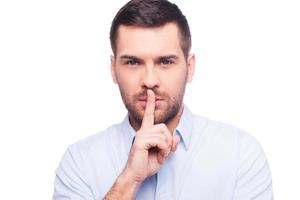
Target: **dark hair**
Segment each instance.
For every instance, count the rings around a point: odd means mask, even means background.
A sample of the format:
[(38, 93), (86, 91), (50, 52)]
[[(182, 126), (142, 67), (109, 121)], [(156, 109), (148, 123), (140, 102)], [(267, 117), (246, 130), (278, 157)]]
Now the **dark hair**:
[(181, 47), (185, 57), (187, 58), (191, 47), (191, 35), (188, 23), (185, 16), (184, 16), (179, 8), (174, 4), (166, 0), (131, 0), (120, 9), (113, 20), (110, 31), (110, 39), (112, 51), (116, 56), (116, 46), (117, 32), (120, 25), (130, 26), (149, 27), (159, 27), (171, 22), (175, 22), (180, 31), (181, 41)]

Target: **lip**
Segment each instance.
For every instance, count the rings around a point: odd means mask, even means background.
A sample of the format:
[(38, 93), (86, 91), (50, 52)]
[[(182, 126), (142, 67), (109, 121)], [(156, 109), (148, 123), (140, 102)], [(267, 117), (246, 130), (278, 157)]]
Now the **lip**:
[[(164, 100), (161, 98), (156, 98), (155, 101), (155, 108), (158, 109), (162, 104)], [(144, 98), (138, 100), (139, 104), (143, 107), (146, 107), (147, 101), (147, 99), (142, 99)]]
[[(139, 101), (147, 101), (147, 97), (142, 97), (137, 100)], [(155, 101), (159, 101), (163, 100), (163, 98), (157, 97), (156, 96)]]

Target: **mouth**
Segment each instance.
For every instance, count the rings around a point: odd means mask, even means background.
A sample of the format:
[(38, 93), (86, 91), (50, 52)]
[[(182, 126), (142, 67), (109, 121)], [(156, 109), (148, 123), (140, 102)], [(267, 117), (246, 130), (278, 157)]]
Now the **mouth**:
[[(155, 100), (155, 109), (159, 109), (162, 105), (164, 101), (164, 99), (159, 97), (156, 97)], [(143, 98), (139, 98), (137, 102), (141, 105), (143, 109), (146, 107), (147, 101), (147, 97), (141, 97)]]
[[(137, 100), (139, 101), (143, 101), (147, 102), (147, 97), (142, 97)], [(157, 97), (156, 96), (155, 101), (162, 101), (163, 99), (164, 98)]]

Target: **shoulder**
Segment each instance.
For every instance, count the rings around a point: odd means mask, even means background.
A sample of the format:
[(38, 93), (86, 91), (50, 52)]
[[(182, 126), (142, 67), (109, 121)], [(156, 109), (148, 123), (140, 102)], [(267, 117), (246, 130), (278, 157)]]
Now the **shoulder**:
[(116, 137), (116, 133), (120, 134), (118, 130), (122, 124), (114, 124), (106, 129), (95, 134), (87, 137), (76, 142), (68, 146), (68, 147), (64, 154), (56, 171), (56, 174), (63, 179), (67, 179), (67, 177), (76, 177), (80, 176), (80, 179), (93, 180), (92, 175), (94, 172), (94, 167), (98, 173), (98, 171), (107, 171), (107, 168), (111, 167), (110, 163), (111, 157), (109, 146), (114, 145), (110, 142), (118, 142), (118, 140), (111, 140), (110, 137)]
[[(197, 115), (194, 114), (193, 117), (194, 130), (199, 132), (199, 131), (207, 137), (214, 139), (222, 140), (224, 142), (228, 141), (235, 140), (241, 145), (246, 145), (251, 143), (259, 145), (256, 139), (249, 133), (242, 129), (236, 126), (220, 121)], [(201, 126), (201, 131), (200, 129)]]
[(114, 124), (110, 126), (106, 129), (98, 132), (95, 134), (91, 135), (76, 142), (70, 145), (69, 144), (68, 151), (69, 151), (74, 154), (88, 154), (90, 155), (95, 153), (99, 154), (99, 152), (103, 152), (105, 149), (108, 143), (109, 142), (113, 141), (117, 142), (117, 140), (110, 140), (110, 138), (115, 137), (120, 133), (121, 123), (117, 123), (119, 124)]
[(212, 152), (217, 155), (228, 156), (235, 160), (238, 170), (238, 176), (240, 176), (245, 172), (251, 168), (254, 169), (259, 169), (267, 166), (267, 160), (263, 149), (260, 143), (249, 133), (242, 129), (227, 123), (222, 122), (194, 115), (194, 120), (202, 123), (205, 121), (204, 126), (202, 130), (198, 129), (199, 134), (198, 135), (202, 136), (198, 143), (196, 145), (202, 144), (206, 148)]
[(258, 199), (272, 199), (272, 183), (270, 170), (266, 156), (260, 143), (251, 135), (242, 129), (227, 123), (222, 122), (195, 115), (193, 117), (193, 129), (197, 134), (199, 139), (194, 143), (200, 150), (200, 152), (205, 152), (200, 156), (204, 157), (207, 156), (206, 161), (211, 161), (209, 166), (213, 166), (212, 163), (227, 170), (226, 173), (230, 174), (231, 170), (234, 180), (235, 186), (234, 199), (253, 199), (255, 196)]
[(112, 144), (107, 141), (113, 142), (118, 140), (109, 140), (110, 137), (116, 137), (116, 133), (119, 133), (120, 124), (116, 124), (107, 128), (107, 129), (85, 138), (75, 143), (70, 145), (65, 152), (56, 171), (57, 180), (56, 183), (58, 189), (62, 192), (66, 192), (75, 191), (81, 194), (82, 193), (91, 195), (92, 194), (99, 194), (99, 191), (105, 191), (110, 185), (115, 175), (114, 171), (112, 170), (113, 166), (111, 162), (111, 155), (108, 147)]
[(202, 146), (208, 149), (212, 152), (223, 155), (227, 154), (232, 155), (235, 160), (239, 160), (242, 164), (245, 161), (255, 160), (259, 156), (264, 156), (263, 150), (259, 142), (251, 134), (240, 128), (230, 124), (200, 116), (196, 115), (193, 115), (193, 138), (197, 141), (192, 142), (197, 146)]

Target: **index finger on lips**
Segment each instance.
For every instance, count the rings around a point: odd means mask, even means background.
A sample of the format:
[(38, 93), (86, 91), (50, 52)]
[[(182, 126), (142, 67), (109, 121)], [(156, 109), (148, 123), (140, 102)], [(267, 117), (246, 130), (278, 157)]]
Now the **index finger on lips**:
[(142, 123), (142, 127), (144, 128), (148, 128), (154, 125), (154, 121), (155, 103), (155, 95), (153, 91), (149, 89), (147, 91), (147, 101), (146, 105), (143, 119)]

